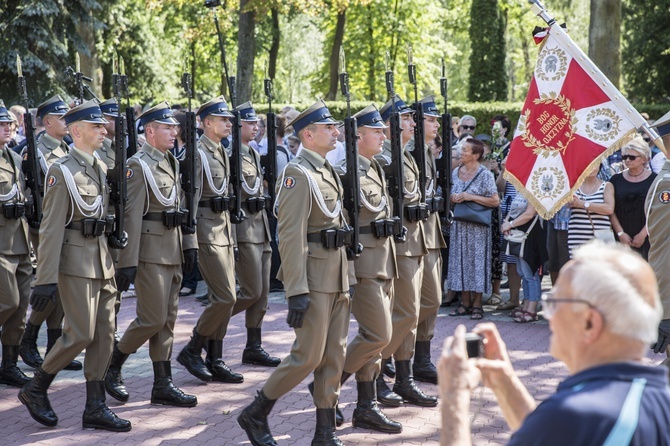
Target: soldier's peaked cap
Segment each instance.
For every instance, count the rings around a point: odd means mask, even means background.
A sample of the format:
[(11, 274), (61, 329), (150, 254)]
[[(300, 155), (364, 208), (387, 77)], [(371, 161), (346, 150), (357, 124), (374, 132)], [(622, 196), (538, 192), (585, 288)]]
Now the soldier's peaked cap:
[(174, 115), (168, 103), (164, 101), (145, 111), (139, 118), (140, 123), (143, 127), (152, 122), (170, 125), (179, 125), (179, 122), (174, 117)]
[(358, 127), (384, 128), (388, 128), (384, 124), (384, 122), (378, 110), (374, 104), (370, 104), (370, 105), (355, 114), (354, 117), (356, 118)]
[(104, 116), (105, 115), (114, 118), (118, 117), (119, 113), (119, 107), (117, 102), (115, 98), (110, 98), (100, 104), (100, 108)]
[(419, 103), (421, 104), (424, 114), (424, 116), (439, 117), (441, 116), (438, 109), (434, 99), (434, 96), (430, 95), (420, 100)]
[(14, 122), (14, 120), (12, 116), (9, 112), (4, 103), (4, 101), (0, 100), (0, 122)]
[(389, 120), (393, 112), (396, 111), (401, 114), (410, 113), (412, 112), (412, 109), (396, 94), (381, 108), (380, 113), (383, 120), (385, 122)]
[(67, 126), (68, 125), (80, 121), (97, 124), (104, 124), (109, 122), (104, 117), (98, 102), (95, 100), (89, 100), (69, 110), (63, 117)]
[(69, 110), (68, 106), (59, 95), (55, 95), (46, 101), (38, 105), (37, 112), (37, 117), (42, 118), (48, 114), (63, 115)]
[(307, 109), (298, 115), (292, 122), (287, 124), (292, 126), (296, 134), (306, 127), (311, 124), (334, 124), (339, 123), (332, 116), (325, 103), (323, 100), (319, 100)]
[(208, 116), (212, 116), (233, 117), (233, 115), (230, 111), (228, 105), (223, 96), (220, 96), (213, 98), (204, 104), (198, 109), (197, 113), (201, 120), (205, 119)]
[(652, 126), (657, 129), (658, 134), (662, 137), (666, 135), (670, 134), (670, 111), (664, 115), (656, 121)]
[(239, 112), (240, 120), (243, 121), (258, 121), (259, 119), (255, 111), (251, 102), (249, 101), (244, 103), (237, 106), (235, 110)]

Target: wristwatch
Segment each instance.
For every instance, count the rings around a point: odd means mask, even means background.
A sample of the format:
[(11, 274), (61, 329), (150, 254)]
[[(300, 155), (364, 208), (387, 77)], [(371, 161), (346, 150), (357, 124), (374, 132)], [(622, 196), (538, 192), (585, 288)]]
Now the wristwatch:
[(584, 209), (588, 209), (589, 208), (591, 203), (589, 202), (585, 202), (584, 205)]
[(622, 230), (623, 231), (617, 232), (617, 237), (620, 237), (626, 232)]

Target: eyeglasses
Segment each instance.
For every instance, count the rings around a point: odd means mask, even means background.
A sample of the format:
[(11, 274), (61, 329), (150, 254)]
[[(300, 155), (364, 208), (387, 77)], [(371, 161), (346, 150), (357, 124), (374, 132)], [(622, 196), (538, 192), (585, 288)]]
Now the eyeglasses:
[(623, 155), (622, 158), (622, 160), (629, 160), (633, 161), (640, 157), (639, 156), (633, 155)]
[(461, 125), (462, 128), (466, 130), (475, 130), (476, 126)]
[(546, 319), (551, 319), (556, 312), (559, 303), (579, 303), (587, 305), (590, 308), (599, 311), (594, 305), (587, 301), (582, 299), (554, 298), (553, 292), (550, 292), (541, 294), (542, 308), (542, 316)]

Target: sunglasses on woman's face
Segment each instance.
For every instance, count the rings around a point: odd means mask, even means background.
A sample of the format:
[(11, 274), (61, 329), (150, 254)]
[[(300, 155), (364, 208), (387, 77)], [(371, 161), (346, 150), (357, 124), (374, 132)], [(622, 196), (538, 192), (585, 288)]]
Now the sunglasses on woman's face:
[(475, 126), (461, 125), (462, 128), (466, 130), (475, 130)]
[(640, 157), (639, 156), (633, 155), (623, 155), (622, 158), (622, 160), (626, 161), (627, 160), (633, 161)]

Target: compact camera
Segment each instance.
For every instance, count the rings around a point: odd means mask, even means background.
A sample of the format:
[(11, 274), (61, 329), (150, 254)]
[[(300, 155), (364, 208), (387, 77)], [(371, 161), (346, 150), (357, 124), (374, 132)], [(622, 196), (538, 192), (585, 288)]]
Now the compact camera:
[(484, 352), (483, 340), (483, 336), (476, 333), (470, 332), (465, 335), (467, 353), (469, 358), (482, 357)]

